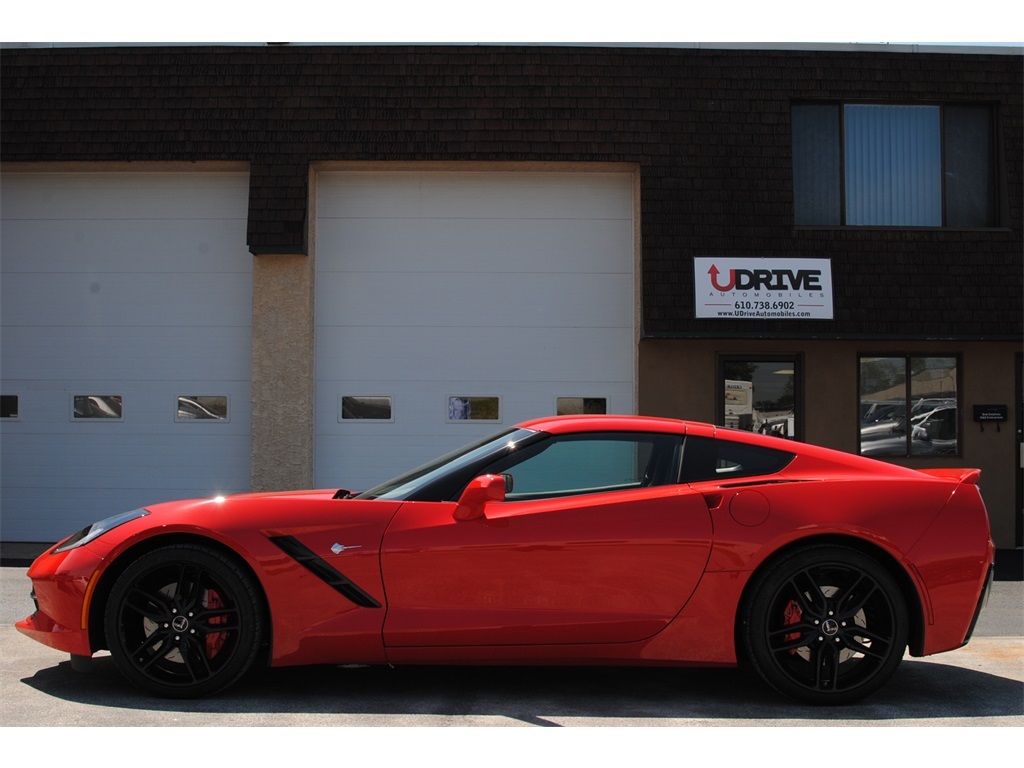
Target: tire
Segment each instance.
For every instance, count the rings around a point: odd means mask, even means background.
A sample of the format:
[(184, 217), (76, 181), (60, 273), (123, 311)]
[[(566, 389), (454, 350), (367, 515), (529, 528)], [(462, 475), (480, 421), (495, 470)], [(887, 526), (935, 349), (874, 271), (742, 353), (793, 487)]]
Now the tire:
[(852, 703), (878, 690), (895, 673), (907, 646), (908, 624), (906, 600), (892, 575), (877, 561), (859, 551), (840, 546), (820, 545), (799, 550), (772, 565), (757, 581), (746, 605), (742, 634), (748, 661), (768, 684), (786, 696), (806, 703), (831, 705)]
[(234, 684), (253, 666), (262, 642), (264, 623), (261, 599), (250, 576), (232, 560), (202, 545), (184, 544), (164, 547), (145, 554), (127, 568), (115, 582), (106, 605), (104, 626), (109, 649), (118, 669), (127, 679), (149, 692), (166, 698), (185, 698), (209, 696)]

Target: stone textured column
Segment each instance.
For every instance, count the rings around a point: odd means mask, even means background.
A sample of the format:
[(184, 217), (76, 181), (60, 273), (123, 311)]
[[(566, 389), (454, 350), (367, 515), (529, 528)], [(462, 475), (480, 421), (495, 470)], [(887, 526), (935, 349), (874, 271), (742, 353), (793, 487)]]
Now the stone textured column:
[(254, 257), (253, 282), (252, 363), (252, 488), (257, 491), (312, 488), (315, 480), (314, 453), (314, 402), (315, 380), (314, 337), (314, 286), (313, 259), (305, 254), (262, 254)]

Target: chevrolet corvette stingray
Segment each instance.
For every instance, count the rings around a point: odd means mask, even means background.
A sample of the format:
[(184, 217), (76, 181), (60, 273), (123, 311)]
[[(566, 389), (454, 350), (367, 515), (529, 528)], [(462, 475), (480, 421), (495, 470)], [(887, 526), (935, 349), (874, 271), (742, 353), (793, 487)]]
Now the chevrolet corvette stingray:
[(156, 504), (91, 524), (41, 555), (30, 568), (36, 611), (15, 626), (24, 634), (80, 660), (106, 648), (123, 676), (155, 695), (193, 698), (223, 691), (256, 665), (406, 664), (747, 666), (778, 692), (805, 702), (836, 705), (866, 697), (892, 676), (907, 650), (916, 657), (955, 649), (967, 644), (991, 583), (994, 551), (976, 469), (910, 469), (811, 445), (692, 422), (629, 416), (580, 416), (537, 419), (514, 426), (362, 493), (332, 490), (252, 494)]

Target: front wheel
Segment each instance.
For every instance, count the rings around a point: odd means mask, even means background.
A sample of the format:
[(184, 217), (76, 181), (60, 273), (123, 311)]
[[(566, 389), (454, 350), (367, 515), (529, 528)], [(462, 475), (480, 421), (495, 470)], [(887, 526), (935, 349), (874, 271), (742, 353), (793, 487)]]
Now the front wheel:
[(893, 576), (874, 559), (858, 551), (840, 546), (816, 546), (796, 551), (770, 567), (758, 580), (746, 605), (746, 616), (741, 633), (749, 660), (764, 680), (778, 691), (797, 700), (817, 704), (847, 704), (875, 692), (893, 675), (902, 658), (907, 644), (908, 626), (906, 602)]
[(131, 681), (149, 692), (165, 697), (182, 698), (212, 695), (236, 682), (254, 664), (261, 642), (264, 621), (261, 601), (249, 575), (233, 561), (211, 549), (198, 545), (172, 545), (147, 553), (129, 566), (114, 584), (105, 610), (105, 631), (111, 654), (118, 669)]

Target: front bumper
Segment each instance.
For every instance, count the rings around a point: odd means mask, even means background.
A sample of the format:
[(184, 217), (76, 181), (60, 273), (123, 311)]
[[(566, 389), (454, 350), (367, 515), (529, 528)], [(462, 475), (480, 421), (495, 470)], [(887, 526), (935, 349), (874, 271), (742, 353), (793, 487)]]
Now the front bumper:
[(88, 656), (92, 654), (89, 641), (87, 629), (65, 626), (56, 621), (51, 617), (37, 610), (34, 614), (15, 624), (16, 629), (32, 639), (57, 650), (66, 652), (73, 655)]
[(75, 655), (90, 656), (93, 652), (89, 640), (88, 617), (88, 603), (102, 560), (84, 547), (53, 555), (52, 550), (40, 556), (27, 571), (32, 583), (36, 612), (15, 624), (16, 629), (27, 636), (49, 647)]

